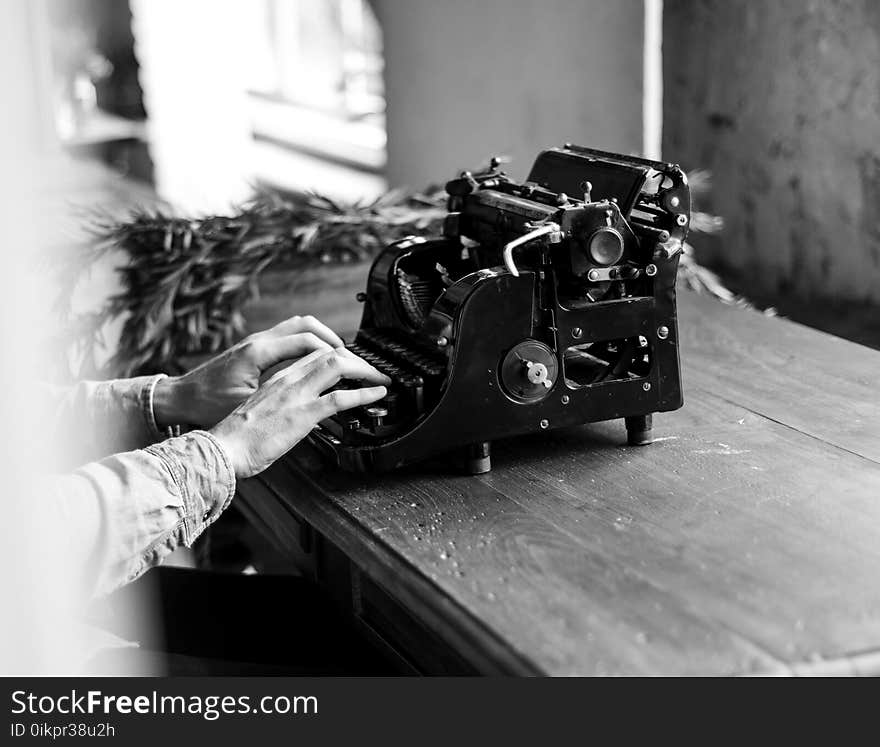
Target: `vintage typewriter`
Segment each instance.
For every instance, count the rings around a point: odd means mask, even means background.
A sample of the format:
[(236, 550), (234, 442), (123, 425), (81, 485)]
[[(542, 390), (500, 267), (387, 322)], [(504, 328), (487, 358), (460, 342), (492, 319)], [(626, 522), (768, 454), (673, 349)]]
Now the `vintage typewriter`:
[(630, 445), (651, 443), (651, 413), (677, 409), (682, 405), (675, 296), (676, 272), (690, 217), (690, 194), (685, 174), (678, 166), (568, 145), (540, 153), (525, 183), (509, 179), (495, 158), (482, 173), (465, 172), (447, 184), (448, 210), (442, 237), (410, 237), (389, 245), (373, 263), (361, 301), (365, 304), (360, 328), (350, 349), (393, 379), (387, 398), (370, 406), (345, 412), (320, 424), (309, 437), (345, 470), (387, 471), (438, 453), (458, 450), (471, 474), (490, 470), (490, 442), (498, 438), (623, 417)]

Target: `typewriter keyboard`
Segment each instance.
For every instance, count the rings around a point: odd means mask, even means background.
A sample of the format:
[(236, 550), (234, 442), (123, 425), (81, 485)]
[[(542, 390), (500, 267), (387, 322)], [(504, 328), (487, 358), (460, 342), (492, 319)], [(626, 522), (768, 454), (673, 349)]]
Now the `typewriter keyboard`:
[[(345, 443), (390, 436), (401, 427), (410, 424), (436, 403), (441, 393), (447, 368), (445, 355), (393, 330), (377, 330), (361, 329), (355, 341), (346, 346), (349, 350), (365, 360), (391, 379), (392, 383), (385, 398), (366, 407), (356, 408), (340, 413), (325, 424), (334, 435)], [(343, 381), (339, 387), (360, 386), (356, 383)]]

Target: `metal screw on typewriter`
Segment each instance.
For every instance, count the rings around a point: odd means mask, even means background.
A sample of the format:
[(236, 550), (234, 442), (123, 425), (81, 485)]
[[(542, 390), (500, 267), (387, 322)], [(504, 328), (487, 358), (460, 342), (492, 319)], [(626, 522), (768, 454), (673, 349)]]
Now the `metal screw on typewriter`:
[(524, 183), (509, 178), (495, 158), (484, 172), (466, 172), (447, 184), (449, 214), (441, 237), (408, 237), (385, 248), (369, 271), (360, 330), (350, 348), (393, 379), (388, 398), (360, 411), (345, 412), (318, 425), (309, 438), (344, 469), (363, 471), (386, 471), (442, 453), (459, 452), (469, 473), (485, 472), (491, 468), (490, 444), (495, 439), (623, 417), (630, 446), (651, 443), (652, 413), (674, 410), (682, 405), (674, 279), (690, 219), (690, 195), (684, 171), (674, 165), (568, 145), (541, 152)]

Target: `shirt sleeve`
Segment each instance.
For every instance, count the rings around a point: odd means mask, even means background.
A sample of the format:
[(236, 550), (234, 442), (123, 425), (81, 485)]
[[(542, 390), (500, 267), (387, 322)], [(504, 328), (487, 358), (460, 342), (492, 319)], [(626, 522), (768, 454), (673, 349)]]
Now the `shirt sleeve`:
[(153, 414), (153, 396), (157, 383), (167, 376), (160, 375), (112, 380), (103, 382), (83, 381), (69, 388), (49, 387), (44, 388), (44, 411), (55, 457), (53, 469), (66, 469), (117, 453), (142, 448), (163, 438)]
[(182, 543), (188, 547), (228, 506), (235, 492), (235, 475), (222, 447), (210, 433), (197, 430), (139, 450), (117, 454), (86, 465), (69, 474), (47, 478), (44, 493), (59, 510), (50, 512), (62, 522), (69, 542), (68, 557), (77, 558), (84, 571), (83, 592), (91, 597), (102, 596), (133, 580), (155, 565)]

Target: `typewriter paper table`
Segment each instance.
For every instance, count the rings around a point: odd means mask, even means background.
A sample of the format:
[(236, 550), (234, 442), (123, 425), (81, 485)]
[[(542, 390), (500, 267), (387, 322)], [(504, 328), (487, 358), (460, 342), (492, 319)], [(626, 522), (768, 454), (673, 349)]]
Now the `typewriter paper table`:
[(263, 475), (241, 484), (239, 504), (258, 527), (307, 567), (376, 642), (398, 657), (403, 670), (431, 673), (610, 674), (880, 673), (880, 353), (788, 322), (683, 293), (679, 299), (685, 406), (679, 411), (655, 416), (655, 444), (628, 448), (620, 420), (496, 443), (491, 473), (475, 477), (452, 475), (440, 461), (395, 474), (366, 478), (330, 469), (308, 446), (301, 446)]

